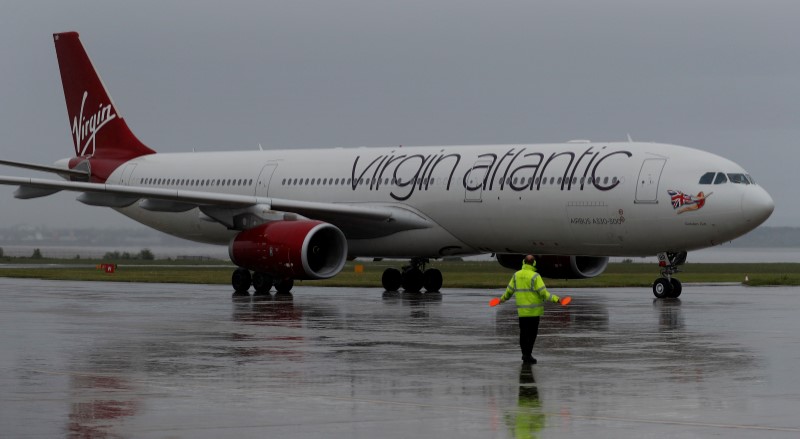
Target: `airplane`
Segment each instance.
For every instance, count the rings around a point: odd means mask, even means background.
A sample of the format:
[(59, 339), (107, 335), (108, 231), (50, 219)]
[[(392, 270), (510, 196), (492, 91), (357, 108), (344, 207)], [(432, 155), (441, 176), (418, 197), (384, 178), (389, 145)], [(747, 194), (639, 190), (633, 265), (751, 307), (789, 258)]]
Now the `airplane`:
[(715, 246), (743, 235), (764, 222), (774, 210), (773, 199), (741, 166), (720, 156), (692, 148), (661, 143), (572, 141), (556, 144), (483, 145), (267, 150), (224, 152), (159, 153), (138, 141), (109, 95), (75, 31), (53, 34), (75, 154), (50, 166), (2, 160), (2, 164), (57, 174), (63, 180), (0, 176), (0, 184), (17, 186), (15, 198), (32, 199), (64, 191), (77, 192), (80, 203), (111, 208), (151, 228), (189, 240), (228, 246), (230, 258), (236, 266), (230, 281), (236, 294), (269, 294), (273, 285), (279, 293), (289, 292), (297, 279), (330, 279), (342, 270), (346, 261), (357, 257), (409, 259), (407, 267), (385, 269), (381, 284), (387, 291), (438, 291), (444, 282), (440, 270), (426, 267), (432, 259), (493, 253), (501, 266), (519, 270), (523, 254), (537, 254), (537, 269), (544, 277), (591, 278), (604, 272), (610, 257), (658, 256), (661, 273), (651, 287), (656, 298), (679, 297), (683, 288), (674, 275), (690, 251)]

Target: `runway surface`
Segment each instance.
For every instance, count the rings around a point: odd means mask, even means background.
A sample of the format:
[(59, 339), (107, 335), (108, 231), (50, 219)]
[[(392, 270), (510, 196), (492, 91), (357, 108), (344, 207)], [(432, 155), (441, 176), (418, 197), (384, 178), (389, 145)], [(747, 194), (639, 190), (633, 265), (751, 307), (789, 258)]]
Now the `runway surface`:
[(62, 282), (0, 278), (0, 436), (12, 438), (94, 437), (131, 438), (295, 438), (514, 438), (769, 437), (800, 437), (800, 318), (800, 289), (686, 285), (681, 300), (657, 301), (644, 289), (578, 289), (569, 291), (574, 300), (569, 308), (549, 307), (534, 354), (540, 362), (528, 370), (520, 365), (515, 308), (510, 304), (488, 308), (491, 291), (447, 290), (440, 294), (391, 294), (372, 289), (296, 287), (291, 297), (231, 299), (230, 288), (215, 286)]

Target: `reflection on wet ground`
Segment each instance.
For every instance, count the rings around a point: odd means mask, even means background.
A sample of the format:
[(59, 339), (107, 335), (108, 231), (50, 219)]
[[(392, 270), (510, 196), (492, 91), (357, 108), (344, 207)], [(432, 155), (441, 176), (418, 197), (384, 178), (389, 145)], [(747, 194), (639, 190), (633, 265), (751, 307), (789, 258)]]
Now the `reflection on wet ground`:
[(2, 279), (0, 311), (0, 434), (4, 437), (460, 437), (702, 437), (715, 435), (729, 437), (797, 437), (800, 433), (800, 380), (793, 369), (800, 358), (800, 322), (794, 317), (800, 301), (797, 288), (687, 287), (681, 299), (654, 301), (645, 289), (598, 289), (569, 291), (575, 300), (569, 308), (548, 308), (536, 347), (537, 366), (523, 367), (518, 359), (516, 312), (511, 305), (488, 308), (489, 291), (449, 290), (442, 293), (392, 293), (366, 289), (297, 287), (294, 294), (231, 299), (226, 288), (208, 286), (58, 282)]

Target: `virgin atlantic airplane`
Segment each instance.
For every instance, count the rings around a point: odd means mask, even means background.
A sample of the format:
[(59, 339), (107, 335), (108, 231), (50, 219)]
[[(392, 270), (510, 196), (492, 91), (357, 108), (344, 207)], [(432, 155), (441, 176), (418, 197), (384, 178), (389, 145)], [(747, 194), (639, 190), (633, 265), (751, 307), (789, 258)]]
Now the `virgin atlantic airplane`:
[(561, 144), (537, 144), (316, 149), (194, 153), (157, 153), (136, 139), (111, 99), (74, 31), (53, 35), (65, 95), (75, 155), (46, 166), (3, 160), (2, 164), (55, 173), (65, 180), (0, 176), (1, 184), (18, 186), (14, 197), (28, 200), (62, 191), (79, 192), (77, 200), (87, 205), (109, 207), (145, 225), (188, 240), (228, 246), (231, 260), (238, 266), (231, 277), (235, 294), (267, 294), (274, 285), (278, 292), (288, 292), (296, 279), (327, 279), (339, 273), (348, 259), (359, 257), (410, 259), (407, 267), (385, 269), (381, 284), (386, 290), (439, 291), (443, 282), (441, 271), (426, 267), (430, 260), (449, 256), (494, 253), (502, 266), (518, 270), (524, 253), (538, 254), (538, 270), (544, 277), (587, 278), (602, 274), (610, 256), (658, 256), (662, 275), (652, 284), (655, 297), (678, 297), (682, 285), (674, 276), (689, 251), (709, 247), (737, 238), (762, 224), (774, 210), (773, 200), (742, 167), (725, 158), (692, 148), (658, 143), (573, 141)]

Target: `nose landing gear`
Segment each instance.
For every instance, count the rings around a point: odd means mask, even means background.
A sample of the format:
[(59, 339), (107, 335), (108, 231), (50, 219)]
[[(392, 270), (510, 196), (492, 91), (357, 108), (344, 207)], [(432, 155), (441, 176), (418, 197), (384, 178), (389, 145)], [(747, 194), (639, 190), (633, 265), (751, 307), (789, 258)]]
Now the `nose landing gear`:
[(680, 281), (672, 276), (679, 271), (678, 266), (685, 263), (687, 256), (687, 251), (674, 253), (670, 252), (663, 252), (658, 254), (659, 264), (661, 268), (661, 277), (655, 280), (652, 287), (654, 296), (659, 299), (666, 298), (675, 298), (679, 297), (682, 291), (682, 285)]

